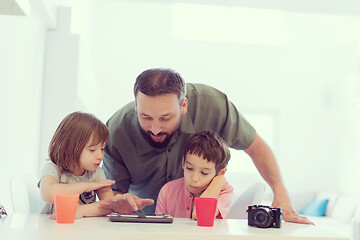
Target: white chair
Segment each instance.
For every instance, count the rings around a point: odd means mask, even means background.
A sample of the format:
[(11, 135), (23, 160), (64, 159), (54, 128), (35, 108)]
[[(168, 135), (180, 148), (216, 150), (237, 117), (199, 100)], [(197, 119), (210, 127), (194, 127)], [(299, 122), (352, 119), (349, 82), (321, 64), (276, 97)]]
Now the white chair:
[(11, 181), (10, 187), (11, 193), (11, 199), (14, 213), (40, 213), (42, 209), (45, 204), (40, 195), (40, 190), (37, 186), (39, 180), (34, 176), (30, 174), (26, 173), (17, 173), (12, 176)]
[(255, 182), (257, 183), (254, 183), (245, 190), (235, 201), (231, 206), (228, 214), (227, 219), (247, 219), (247, 213), (246, 211), (250, 205), (260, 204), (263, 198), (265, 191), (266, 187), (264, 183), (260, 182)]

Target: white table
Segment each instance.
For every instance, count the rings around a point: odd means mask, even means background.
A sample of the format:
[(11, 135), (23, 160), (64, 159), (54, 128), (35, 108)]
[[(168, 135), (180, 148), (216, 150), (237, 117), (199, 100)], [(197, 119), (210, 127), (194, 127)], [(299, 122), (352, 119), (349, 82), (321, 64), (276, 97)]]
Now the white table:
[(0, 219), (0, 238), (5, 240), (12, 239), (25, 239), (30, 240), (35, 239), (84, 240), (94, 239), (101, 240), (122, 239), (131, 240), (136, 239), (173, 240), (204, 239), (208, 240), (247, 239), (253, 240), (294, 239), (339, 240), (349, 239), (347, 236), (336, 233), (322, 227), (290, 223), (283, 222), (281, 229), (261, 229), (253, 227), (249, 227), (246, 220), (238, 220), (232, 219), (222, 220), (216, 219), (214, 227), (198, 227), (195, 221), (189, 219), (175, 218), (173, 224), (143, 223), (130, 223), (110, 222), (107, 217), (86, 218), (76, 219), (74, 224), (57, 224), (56, 221), (48, 219), (49, 215), (33, 214), (13, 214)]

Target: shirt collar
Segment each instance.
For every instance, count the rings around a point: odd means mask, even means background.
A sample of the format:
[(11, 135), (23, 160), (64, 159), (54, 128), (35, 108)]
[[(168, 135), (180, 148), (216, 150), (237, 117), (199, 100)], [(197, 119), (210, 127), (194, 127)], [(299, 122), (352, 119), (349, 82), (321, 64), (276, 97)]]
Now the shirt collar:
[(188, 197), (192, 196), (192, 198), (195, 198), (193, 194), (187, 189), (185, 182), (185, 178), (183, 176), (182, 180), (183, 178), (183, 190), (187, 199)]
[(134, 128), (135, 130), (133, 134), (135, 135), (134, 139), (136, 146), (136, 150), (137, 148), (138, 155), (142, 155), (149, 152), (154, 151), (161, 152), (165, 150), (163, 149), (159, 149), (152, 147), (144, 137), (141, 132), (141, 128), (136, 115), (135, 114), (135, 118), (133, 122)]
[(187, 112), (183, 117), (182, 124), (181, 122), (180, 128), (181, 132), (187, 134), (194, 134), (195, 132), (195, 128), (193, 123), (191, 119), (189, 114)]

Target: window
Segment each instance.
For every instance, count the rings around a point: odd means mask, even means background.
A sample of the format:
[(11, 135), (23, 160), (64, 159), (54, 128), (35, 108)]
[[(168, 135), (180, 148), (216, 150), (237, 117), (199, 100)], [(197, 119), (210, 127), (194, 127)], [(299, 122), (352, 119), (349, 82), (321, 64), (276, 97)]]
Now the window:
[[(253, 113), (251, 114), (244, 114), (244, 116), (251, 124), (256, 130), (263, 139), (264, 139), (273, 151), (275, 147), (275, 132), (276, 117), (277, 117), (276, 113)], [(231, 155), (231, 159), (228, 165), (228, 172), (237, 173), (256, 173), (257, 170), (253, 163), (251, 158), (243, 151), (238, 150), (230, 148)]]
[(224, 42), (248, 44), (273, 45), (285, 45), (289, 44), (289, 34), (285, 20), (286, 16), (282, 11), (267, 9), (256, 9), (236, 7), (217, 6), (213, 5), (189, 4), (174, 4), (173, 11), (173, 37), (177, 39), (197, 41), (216, 42)]

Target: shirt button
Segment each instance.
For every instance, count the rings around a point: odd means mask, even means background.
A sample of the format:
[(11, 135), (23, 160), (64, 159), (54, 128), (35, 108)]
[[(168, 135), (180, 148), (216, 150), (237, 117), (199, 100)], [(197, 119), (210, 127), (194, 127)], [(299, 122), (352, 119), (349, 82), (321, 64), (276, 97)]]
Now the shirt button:
[(190, 210), (189, 207), (186, 207), (187, 210)]
[(192, 198), (192, 195), (189, 195), (190, 198)]

